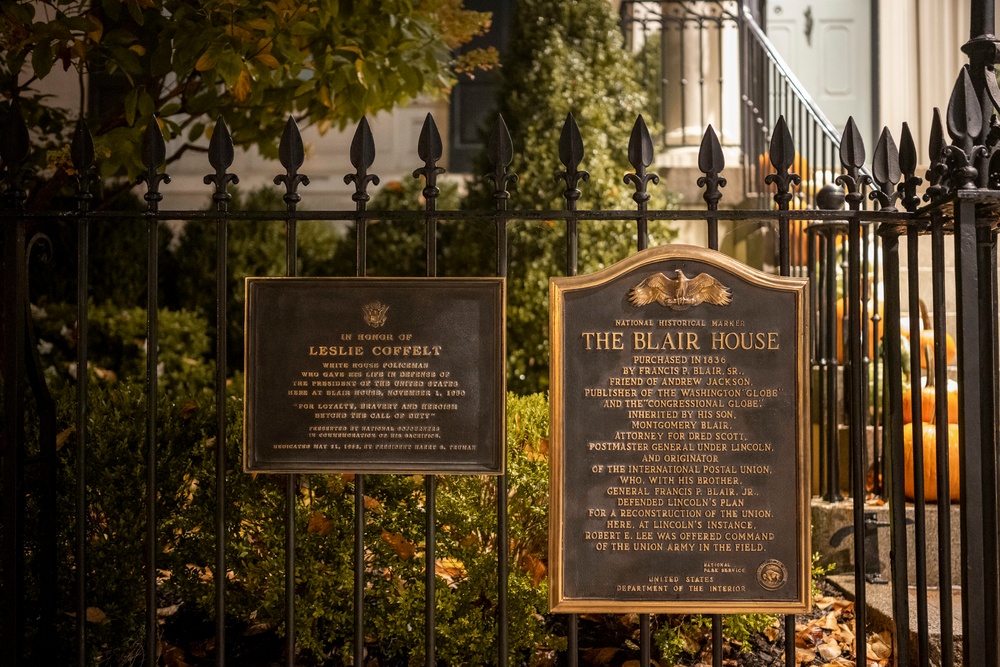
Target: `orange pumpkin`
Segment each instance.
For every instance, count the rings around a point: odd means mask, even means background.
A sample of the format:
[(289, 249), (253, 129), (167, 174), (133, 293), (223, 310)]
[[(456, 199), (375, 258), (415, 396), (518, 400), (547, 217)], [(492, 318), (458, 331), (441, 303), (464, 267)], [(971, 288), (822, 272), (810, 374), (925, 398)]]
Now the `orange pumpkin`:
[[(924, 496), (926, 501), (935, 502), (938, 498), (937, 491), (936, 424), (922, 423), (922, 432)], [(953, 502), (960, 500), (959, 443), (959, 432), (957, 424), (948, 424), (950, 498)], [(915, 500), (915, 488), (913, 434), (913, 424), (905, 424), (903, 428), (904, 462), (904, 489), (907, 499)]]
[[(926, 306), (923, 300), (919, 300), (920, 316), (922, 329), (920, 333), (919, 349), (923, 350), (926, 345), (930, 345), (932, 349), (935, 341), (934, 331), (932, 330), (930, 320)], [(945, 337), (946, 359), (949, 365), (955, 362), (957, 351), (955, 341), (951, 335), (946, 333)], [(901, 318), (901, 336), (909, 341), (910, 335), (909, 318)], [(921, 368), (927, 368), (927, 357), (922, 353), (920, 359)]]
[[(923, 422), (932, 424), (936, 422), (936, 387), (934, 383), (935, 376), (933, 363), (932, 344), (924, 344), (922, 357), (922, 366), (928, 368), (925, 383), (921, 388), (921, 418)], [(948, 423), (957, 424), (958, 420), (958, 387), (956, 382), (949, 380), (947, 384)], [(912, 385), (911, 388), (904, 389), (902, 397), (902, 415), (904, 424), (912, 423)]]

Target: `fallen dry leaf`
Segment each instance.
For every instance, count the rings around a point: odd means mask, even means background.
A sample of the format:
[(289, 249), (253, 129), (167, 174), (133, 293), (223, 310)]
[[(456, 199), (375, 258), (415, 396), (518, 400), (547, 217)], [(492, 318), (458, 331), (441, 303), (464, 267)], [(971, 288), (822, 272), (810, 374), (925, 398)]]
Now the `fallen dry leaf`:
[(796, 652), (795, 659), (797, 664), (808, 664), (813, 662), (816, 657), (816, 653), (813, 651), (808, 649), (796, 648)]
[(829, 661), (842, 655), (842, 650), (838, 641), (832, 637), (818, 647), (818, 653), (825, 661)]
[(537, 588), (540, 582), (546, 577), (547, 571), (546, 564), (531, 554), (525, 552), (521, 556), (519, 563), (521, 570), (532, 576), (533, 587)]
[(836, 603), (839, 598), (827, 596), (817, 596), (814, 600), (815, 606), (822, 610), (828, 609)]
[(176, 604), (165, 607), (158, 607), (156, 612), (158, 618), (166, 618), (171, 616), (175, 614), (179, 609), (181, 603)]
[(405, 560), (412, 558), (415, 554), (416, 550), (415, 544), (407, 540), (401, 535), (391, 533), (383, 529), (381, 537), (386, 543), (390, 545), (399, 557)]
[(455, 581), (464, 577), (465, 573), (464, 563), (455, 559), (440, 559), (435, 562), (435, 573), (445, 579), (449, 586), (453, 585)]
[(56, 447), (57, 451), (61, 450), (66, 443), (75, 432), (75, 427), (69, 427), (58, 434), (56, 438)]
[(310, 516), (307, 531), (310, 533), (316, 533), (322, 536), (330, 534), (335, 529), (335, 523), (326, 515), (320, 511), (315, 511)]
[(110, 622), (105, 612), (98, 607), (87, 607), (86, 612), (86, 621), (91, 623), (100, 624), (104, 624)]
[(380, 509), (381, 503), (377, 500), (366, 495), (364, 498), (364, 506), (366, 510), (375, 510)]
[(246, 629), (243, 633), (244, 636), (252, 636), (260, 634), (269, 630), (275, 627), (274, 624), (269, 623), (259, 622), (260, 623), (255, 623), (246, 628)]
[(892, 654), (891, 636), (885, 637), (889, 633), (876, 634), (874, 633), (868, 637), (867, 656), (868, 660), (875, 660), (880, 662), (888, 660)]
[(165, 667), (191, 667), (185, 660), (185, 654), (184, 650), (176, 646), (171, 645), (165, 642), (161, 642), (161, 658)]
[(598, 649), (592, 649), (586, 652), (586, 658), (589, 663), (593, 665), (610, 665), (621, 649), (610, 647)]

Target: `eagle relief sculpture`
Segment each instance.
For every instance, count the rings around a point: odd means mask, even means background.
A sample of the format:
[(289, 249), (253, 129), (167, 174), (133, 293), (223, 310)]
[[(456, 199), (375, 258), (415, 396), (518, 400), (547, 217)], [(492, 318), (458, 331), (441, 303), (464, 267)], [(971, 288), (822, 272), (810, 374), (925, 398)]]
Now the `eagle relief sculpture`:
[(628, 299), (633, 306), (638, 308), (654, 302), (674, 310), (682, 310), (705, 303), (722, 306), (730, 305), (731, 299), (731, 291), (715, 278), (704, 272), (690, 279), (679, 268), (674, 271), (676, 278), (669, 278), (661, 272), (651, 275), (629, 290)]

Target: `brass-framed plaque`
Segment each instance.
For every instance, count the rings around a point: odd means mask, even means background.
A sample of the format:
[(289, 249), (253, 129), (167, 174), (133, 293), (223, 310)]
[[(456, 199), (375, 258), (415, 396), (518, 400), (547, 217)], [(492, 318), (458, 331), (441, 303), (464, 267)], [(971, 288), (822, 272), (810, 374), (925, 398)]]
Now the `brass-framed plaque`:
[(468, 473), (503, 474), (505, 458), (505, 284), (503, 278), (246, 278), (244, 468), (248, 472)]
[(555, 612), (699, 612), (703, 613), (800, 612), (810, 608), (810, 538), (808, 416), (808, 295), (806, 279), (777, 277), (756, 270), (718, 252), (692, 246), (672, 245), (643, 251), (592, 275), (551, 279), (551, 356), (550, 605)]

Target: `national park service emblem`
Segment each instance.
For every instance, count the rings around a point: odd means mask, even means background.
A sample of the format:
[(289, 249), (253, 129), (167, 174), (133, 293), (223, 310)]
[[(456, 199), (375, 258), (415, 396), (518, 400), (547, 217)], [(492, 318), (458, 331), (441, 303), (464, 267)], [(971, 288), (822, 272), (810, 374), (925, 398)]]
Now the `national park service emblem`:
[(682, 310), (705, 303), (722, 306), (730, 305), (731, 301), (731, 290), (723, 285), (720, 281), (706, 273), (702, 273), (690, 279), (679, 268), (674, 271), (676, 278), (669, 278), (660, 272), (646, 278), (630, 289), (627, 295), (630, 303), (637, 308), (654, 302), (674, 310)]
[(788, 576), (788, 572), (785, 566), (781, 561), (774, 559), (765, 560), (758, 568), (757, 573), (757, 580), (759, 585), (764, 589), (773, 591), (781, 588), (786, 583)]

